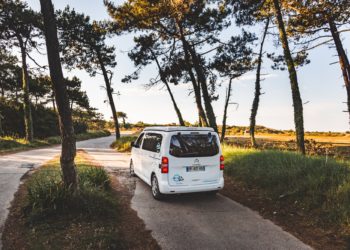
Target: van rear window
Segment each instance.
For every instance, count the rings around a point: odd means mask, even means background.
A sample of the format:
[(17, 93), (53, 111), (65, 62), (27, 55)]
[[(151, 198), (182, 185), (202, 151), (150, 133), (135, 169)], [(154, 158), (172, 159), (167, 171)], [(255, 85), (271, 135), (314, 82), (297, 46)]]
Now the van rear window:
[(217, 137), (209, 133), (210, 134), (180, 134), (171, 136), (170, 151), (170, 155), (177, 157), (205, 157), (217, 155), (219, 152), (219, 148), (217, 140)]

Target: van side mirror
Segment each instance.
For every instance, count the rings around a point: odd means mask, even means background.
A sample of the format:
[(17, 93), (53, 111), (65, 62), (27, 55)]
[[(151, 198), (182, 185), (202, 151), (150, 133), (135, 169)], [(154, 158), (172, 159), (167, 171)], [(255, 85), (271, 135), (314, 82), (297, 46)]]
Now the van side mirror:
[(130, 143), (131, 147), (135, 147), (135, 142), (132, 142)]

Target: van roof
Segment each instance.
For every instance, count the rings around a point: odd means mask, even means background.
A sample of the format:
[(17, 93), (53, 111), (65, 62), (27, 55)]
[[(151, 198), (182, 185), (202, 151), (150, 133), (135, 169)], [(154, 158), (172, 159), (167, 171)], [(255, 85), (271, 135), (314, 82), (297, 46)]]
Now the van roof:
[(148, 127), (144, 128), (144, 131), (162, 131), (166, 132), (183, 131), (207, 131), (214, 132), (214, 129), (210, 127), (194, 127), (176, 126), (154, 126), (152, 127)]

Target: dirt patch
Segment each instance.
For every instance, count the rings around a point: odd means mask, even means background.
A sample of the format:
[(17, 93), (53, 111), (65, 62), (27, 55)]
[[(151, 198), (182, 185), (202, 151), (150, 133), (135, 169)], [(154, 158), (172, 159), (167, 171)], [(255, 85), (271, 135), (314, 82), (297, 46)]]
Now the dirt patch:
[[(142, 220), (138, 217), (136, 212), (130, 206), (131, 200), (135, 186), (131, 178), (126, 178), (127, 173), (115, 171), (111, 176), (111, 187), (110, 194), (117, 200), (115, 209), (117, 211), (115, 216), (105, 216), (101, 215), (95, 216), (90, 216), (73, 214), (69, 211), (42, 219), (39, 221), (34, 221), (28, 217), (27, 205), (28, 193), (27, 184), (32, 172), (40, 171), (40, 167), (39, 170), (32, 171), (25, 175), (12, 203), (4, 229), (2, 238), (3, 244), (3, 249), (110, 249), (161, 249), (153, 238), (150, 231), (146, 229)], [(79, 153), (85, 155), (85, 159), (93, 161), (82, 152)], [(132, 181), (123, 181), (128, 179)]]
[(256, 211), (263, 217), (272, 221), (281, 227), (286, 231), (292, 234), (300, 240), (316, 249), (350, 249), (349, 239), (346, 237), (347, 233), (343, 228), (326, 226), (322, 227), (317, 224), (316, 217), (309, 213), (309, 214), (302, 210), (294, 208), (293, 204), (287, 204), (281, 200), (281, 202), (277, 202), (267, 198), (256, 189), (248, 187), (242, 183), (235, 181), (233, 178), (225, 176), (225, 188), (219, 192), (220, 193)]

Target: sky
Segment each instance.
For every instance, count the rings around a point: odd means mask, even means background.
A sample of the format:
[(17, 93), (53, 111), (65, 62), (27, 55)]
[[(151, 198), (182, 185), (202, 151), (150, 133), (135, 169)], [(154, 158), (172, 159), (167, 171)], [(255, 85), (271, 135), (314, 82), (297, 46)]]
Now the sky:
[[(310, 51), (311, 64), (298, 69), (298, 74), (301, 96), (304, 103), (304, 123), (306, 131), (337, 131), (342, 132), (350, 130), (348, 114), (343, 110), (346, 110), (346, 94), (339, 64), (330, 64), (337, 61), (336, 49), (325, 46)], [(169, 123), (178, 121), (167, 91), (159, 85), (148, 90), (143, 86), (148, 83), (149, 79), (156, 76), (157, 72), (154, 66), (150, 66), (143, 71), (139, 80), (129, 83), (122, 83), (121, 79), (135, 70), (134, 65), (128, 57), (126, 52), (133, 48), (133, 35), (124, 35), (110, 39), (107, 43), (116, 46), (118, 66), (114, 69), (113, 88), (121, 94), (115, 97), (117, 110), (127, 113), (129, 122)], [(290, 85), (287, 71), (275, 71), (271, 69), (270, 62), (266, 59), (263, 66), (263, 73), (267, 75), (262, 83), (262, 94), (257, 119), (257, 124), (277, 129), (294, 129), (293, 109)], [(228, 112), (228, 125), (248, 126), (254, 92), (255, 72), (253, 71), (234, 81), (231, 101), (240, 105), (230, 105)], [(73, 70), (69, 71), (65, 68), (64, 75), (71, 77), (75, 75), (82, 80), (82, 88), (88, 93), (90, 104), (103, 114), (107, 120), (111, 117), (110, 109), (106, 101), (106, 93), (102, 87), (104, 84), (102, 76), (90, 77), (85, 71)], [(53, 0), (55, 9), (62, 9), (68, 4), (77, 11), (82, 12), (96, 20), (110, 19), (102, 0)], [(177, 86), (171, 86), (180, 109), (185, 120), (195, 122), (198, 118), (196, 107), (193, 96), (189, 94), (190, 84), (181, 84)], [(219, 100), (212, 103), (217, 117), (217, 123), (221, 124), (227, 83), (224, 82), (218, 90)], [(266, 49), (271, 52), (276, 50), (274, 44), (275, 38), (269, 37), (266, 42)], [(35, 10), (40, 10), (39, 0), (27, 0), (28, 5)], [(350, 34), (342, 34), (345, 48), (349, 50)], [(47, 64), (47, 58), (37, 55), (33, 56), (43, 64)], [(254, 28), (260, 34), (263, 28), (259, 26)], [(124, 0), (117, 0), (116, 3), (122, 3)]]

